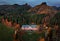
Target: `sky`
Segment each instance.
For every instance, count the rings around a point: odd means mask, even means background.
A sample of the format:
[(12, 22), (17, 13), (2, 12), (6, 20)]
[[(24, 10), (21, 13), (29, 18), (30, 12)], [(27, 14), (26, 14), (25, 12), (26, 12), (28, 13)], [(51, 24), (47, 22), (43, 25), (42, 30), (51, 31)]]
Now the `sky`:
[(10, 4), (21, 4), (19, 5), (27, 3), (31, 5), (31, 6), (35, 6), (41, 4), (42, 2), (46, 2), (48, 5), (55, 6), (60, 6), (60, 0), (0, 0), (0, 5), (3, 4), (7, 4), (5, 5)]

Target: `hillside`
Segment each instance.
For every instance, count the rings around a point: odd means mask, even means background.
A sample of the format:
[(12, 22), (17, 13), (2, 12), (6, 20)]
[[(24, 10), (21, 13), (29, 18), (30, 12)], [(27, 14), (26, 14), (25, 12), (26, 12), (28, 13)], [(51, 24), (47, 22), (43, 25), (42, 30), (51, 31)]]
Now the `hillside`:
[(56, 13), (60, 12), (60, 11), (59, 7), (53, 6), (48, 6), (46, 2), (45, 2), (41, 3), (41, 4), (34, 7), (28, 10), (28, 12), (32, 13), (33, 15), (33, 13), (36, 14), (46, 14), (47, 16), (43, 18), (42, 23), (47, 23), (48, 24), (51, 18), (55, 16)]
[(46, 2), (43, 2), (43, 3), (34, 7), (27, 11), (29, 12), (39, 14), (52, 14), (53, 13), (54, 14), (58, 12), (57, 8), (56, 10), (57, 6), (55, 9), (53, 6), (48, 6)]
[(26, 3), (27, 4), (20, 5), (16, 4), (12, 5), (0, 5), (0, 15), (4, 15), (7, 14), (5, 15), (10, 14), (20, 14), (25, 12), (31, 8), (31, 6)]
[[(4, 22), (4, 24), (6, 24), (7, 25), (8, 24), (8, 26), (13, 26), (14, 25), (14, 23), (16, 24), (17, 23), (17, 24), (31, 24), (31, 23), (35, 23), (35, 24), (42, 24), (42, 23), (46, 23), (49, 24), (51, 18), (52, 19), (55, 16), (55, 14), (57, 14), (58, 12), (60, 12), (60, 9), (59, 9), (60, 7), (56, 7), (56, 6), (48, 6), (46, 2), (43, 2), (43, 3), (34, 7), (32, 7), (26, 3), (26, 4), (23, 4), (23, 5), (14, 4), (14, 5), (0, 5), (0, 16), (2, 16), (3, 17), (3, 20), (2, 21), (3, 21), (2, 23)], [(4, 20), (4, 21), (3, 20)], [(9, 24), (8, 23), (9, 23)]]

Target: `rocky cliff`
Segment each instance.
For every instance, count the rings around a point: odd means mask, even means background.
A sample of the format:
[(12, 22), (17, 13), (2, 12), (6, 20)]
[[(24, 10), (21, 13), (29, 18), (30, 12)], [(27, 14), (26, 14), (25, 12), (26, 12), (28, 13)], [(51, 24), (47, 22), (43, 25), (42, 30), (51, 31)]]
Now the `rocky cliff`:
[(47, 2), (43, 2), (43, 3), (34, 7), (27, 11), (29, 12), (39, 14), (54, 14), (58, 12), (58, 10), (57, 10), (51, 6), (49, 6), (45, 3)]

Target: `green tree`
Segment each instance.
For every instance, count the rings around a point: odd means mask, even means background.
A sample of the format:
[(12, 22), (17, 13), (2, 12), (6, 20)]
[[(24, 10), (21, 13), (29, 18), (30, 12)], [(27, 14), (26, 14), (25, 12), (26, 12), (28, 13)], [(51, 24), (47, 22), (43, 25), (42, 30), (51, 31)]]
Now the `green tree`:
[(50, 24), (53, 25), (57, 24), (60, 25), (60, 13), (56, 13), (54, 17), (50, 19)]

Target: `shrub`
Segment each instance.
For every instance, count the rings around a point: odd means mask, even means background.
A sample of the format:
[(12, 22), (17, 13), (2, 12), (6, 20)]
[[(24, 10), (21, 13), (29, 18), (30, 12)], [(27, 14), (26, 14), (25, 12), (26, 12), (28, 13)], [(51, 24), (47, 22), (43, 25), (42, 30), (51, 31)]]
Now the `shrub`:
[(12, 41), (13, 39), (13, 34), (14, 30), (12, 29), (7, 27), (0, 23), (0, 41)]

